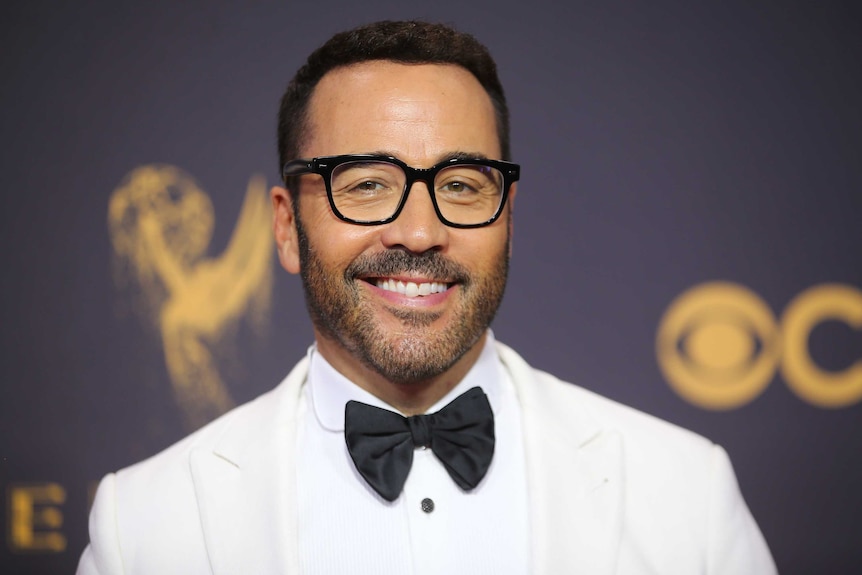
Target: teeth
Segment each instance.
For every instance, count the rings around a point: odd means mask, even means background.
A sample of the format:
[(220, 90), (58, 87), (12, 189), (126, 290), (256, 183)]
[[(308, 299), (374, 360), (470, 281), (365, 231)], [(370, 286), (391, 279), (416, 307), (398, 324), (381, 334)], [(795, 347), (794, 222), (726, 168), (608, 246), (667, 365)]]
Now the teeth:
[(416, 297), (445, 292), (448, 288), (448, 284), (441, 282), (426, 282), (418, 284), (414, 282), (404, 282), (391, 279), (378, 279), (376, 283), (377, 287), (389, 291), (396, 292), (411, 298)]

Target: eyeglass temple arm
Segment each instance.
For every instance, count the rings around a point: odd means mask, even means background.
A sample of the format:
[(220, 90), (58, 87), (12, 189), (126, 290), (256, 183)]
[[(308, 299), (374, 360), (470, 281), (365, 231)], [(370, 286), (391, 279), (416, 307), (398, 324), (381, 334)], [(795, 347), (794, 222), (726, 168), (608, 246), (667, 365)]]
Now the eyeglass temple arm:
[(282, 178), (285, 179), (292, 176), (313, 172), (312, 161), (299, 159), (288, 162), (283, 166), (282, 173)]

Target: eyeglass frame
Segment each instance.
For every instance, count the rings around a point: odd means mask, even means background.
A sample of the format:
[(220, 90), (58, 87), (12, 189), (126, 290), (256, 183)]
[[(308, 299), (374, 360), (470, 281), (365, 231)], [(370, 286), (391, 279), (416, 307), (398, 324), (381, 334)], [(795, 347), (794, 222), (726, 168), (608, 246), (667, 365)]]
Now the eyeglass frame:
[[(461, 157), (450, 158), (427, 168), (417, 168), (410, 166), (396, 157), (372, 154), (350, 154), (317, 157), (310, 159), (298, 159), (286, 162), (282, 169), (282, 179), (289, 188), (288, 179), (300, 175), (313, 173), (323, 177), (331, 210), (336, 217), (348, 223), (367, 226), (382, 225), (392, 222), (399, 216), (415, 183), (420, 180), (426, 184), (436, 215), (445, 226), (463, 229), (485, 227), (495, 222), (503, 212), (511, 186), (520, 178), (520, 165), (511, 162), (481, 158)], [(377, 161), (393, 164), (401, 168), (406, 177), (404, 190), (395, 212), (389, 217), (381, 220), (367, 221), (357, 221), (343, 215), (335, 205), (332, 190), (332, 174), (338, 166), (351, 162), (368, 162)], [(433, 183), (439, 172), (447, 168), (458, 165), (476, 165), (489, 167), (498, 170), (503, 177), (500, 203), (494, 215), (488, 220), (473, 224), (461, 224), (449, 221), (442, 214), (438, 205)]]

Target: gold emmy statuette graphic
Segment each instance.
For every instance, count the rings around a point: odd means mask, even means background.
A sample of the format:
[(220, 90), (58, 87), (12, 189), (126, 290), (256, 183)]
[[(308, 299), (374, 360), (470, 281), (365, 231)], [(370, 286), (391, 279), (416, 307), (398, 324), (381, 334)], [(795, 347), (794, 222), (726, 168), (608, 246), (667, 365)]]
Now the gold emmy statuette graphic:
[(220, 374), (216, 358), (219, 349), (226, 349), (240, 319), (246, 316), (253, 328), (264, 329), (271, 299), (273, 241), (271, 231), (271, 213), (264, 179), (257, 177), (250, 180), (237, 223), (225, 251), (217, 258), (205, 257), (214, 227), (214, 215), (211, 201), (191, 177), (180, 169), (169, 165), (146, 165), (133, 170), (110, 197), (108, 223), (118, 271), (115, 279), (120, 287), (128, 287), (139, 296), (135, 300), (139, 312), (154, 323), (161, 337), (167, 369), (177, 401), (190, 428), (196, 428), (232, 407), (233, 402)]

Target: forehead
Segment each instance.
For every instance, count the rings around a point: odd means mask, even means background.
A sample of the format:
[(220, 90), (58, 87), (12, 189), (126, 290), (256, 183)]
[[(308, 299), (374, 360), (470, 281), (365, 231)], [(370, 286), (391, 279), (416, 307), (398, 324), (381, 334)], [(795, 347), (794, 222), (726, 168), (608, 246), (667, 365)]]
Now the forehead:
[(317, 85), (309, 103), (307, 136), (303, 156), (313, 156), (355, 153), (386, 152), (408, 161), (430, 162), (434, 155), (445, 155), (454, 152), (472, 152), (498, 158), (500, 153), (494, 108), (489, 96), (475, 77), (463, 67), (446, 64), (404, 64), (385, 61), (371, 61), (338, 68), (326, 74)]

